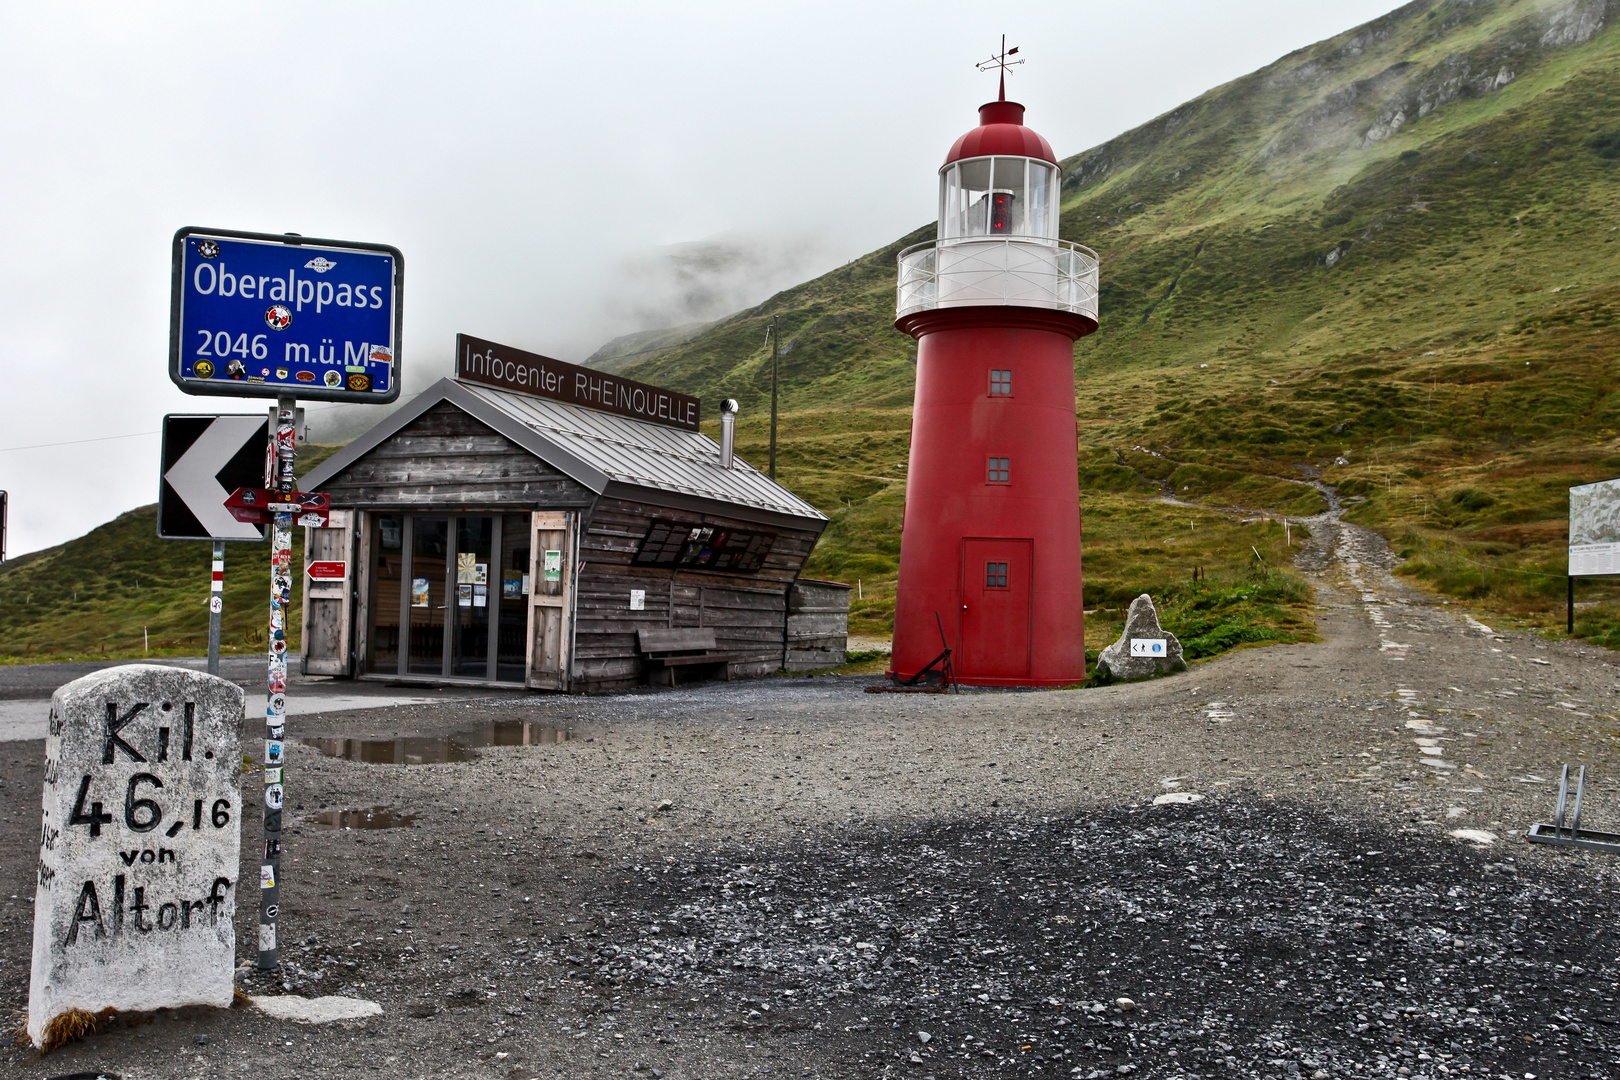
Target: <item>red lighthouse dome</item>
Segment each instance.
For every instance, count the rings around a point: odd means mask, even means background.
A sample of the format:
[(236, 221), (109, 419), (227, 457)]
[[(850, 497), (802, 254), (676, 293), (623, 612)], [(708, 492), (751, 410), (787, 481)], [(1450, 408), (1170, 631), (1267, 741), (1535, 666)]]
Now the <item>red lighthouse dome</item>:
[(984, 104), (979, 109), (980, 125), (957, 139), (945, 159), (946, 166), (960, 159), (990, 155), (1014, 155), (1035, 158), (1055, 164), (1057, 160), (1048, 142), (1037, 133), (1023, 125), (1025, 107), (1021, 104), (1002, 100)]
[(1097, 329), (1097, 260), (1093, 251), (1058, 238), (1060, 175), (1050, 144), (1023, 124), (1024, 106), (1000, 99), (980, 107), (980, 124), (954, 143), (940, 171), (938, 239), (900, 252), (896, 327), (918, 339), (917, 377), (896, 610), (891, 676), (914, 679), (947, 647), (960, 682), (982, 685), (1065, 685), (1085, 678), (1073, 342)]

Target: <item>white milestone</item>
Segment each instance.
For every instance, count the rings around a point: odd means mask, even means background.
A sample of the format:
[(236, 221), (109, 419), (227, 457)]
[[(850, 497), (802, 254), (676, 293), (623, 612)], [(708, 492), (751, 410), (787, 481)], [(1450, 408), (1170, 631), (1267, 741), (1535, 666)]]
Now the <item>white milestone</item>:
[(232, 1003), (240, 834), (240, 741), (245, 691), (227, 680), (193, 671), (154, 665), (129, 665), (100, 671), (60, 687), (53, 697), (48, 729), (27, 1033), (40, 1047), (49, 1021), (71, 1009), (140, 1011), (197, 1004), (226, 1007)]

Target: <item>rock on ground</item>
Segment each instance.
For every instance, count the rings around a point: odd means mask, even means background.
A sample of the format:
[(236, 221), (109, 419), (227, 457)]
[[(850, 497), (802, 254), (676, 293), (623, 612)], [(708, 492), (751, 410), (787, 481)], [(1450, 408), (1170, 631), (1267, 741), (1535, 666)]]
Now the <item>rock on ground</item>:
[[(1096, 665), (1096, 675), (1102, 681), (1133, 681), (1187, 670), (1180, 641), (1174, 635), (1161, 627), (1155, 606), (1149, 594), (1142, 594), (1131, 602), (1123, 631), (1118, 639), (1102, 651)], [(1163, 656), (1132, 656), (1131, 643), (1133, 639), (1164, 640), (1165, 651)]]

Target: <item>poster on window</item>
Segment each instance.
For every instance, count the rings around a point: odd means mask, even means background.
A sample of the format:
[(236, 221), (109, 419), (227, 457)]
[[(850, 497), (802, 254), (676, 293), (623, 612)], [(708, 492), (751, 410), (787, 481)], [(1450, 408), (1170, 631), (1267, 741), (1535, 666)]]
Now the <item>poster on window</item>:
[(476, 555), (472, 553), (457, 553), (457, 584), (474, 584), (476, 569)]
[(430, 592), (429, 579), (425, 577), (412, 578), (411, 595), (411, 607), (416, 608), (425, 608), (430, 606), (429, 598)]
[(524, 580), (528, 576), (517, 570), (505, 570), (503, 572), (501, 596), (505, 599), (519, 598), (527, 593)]

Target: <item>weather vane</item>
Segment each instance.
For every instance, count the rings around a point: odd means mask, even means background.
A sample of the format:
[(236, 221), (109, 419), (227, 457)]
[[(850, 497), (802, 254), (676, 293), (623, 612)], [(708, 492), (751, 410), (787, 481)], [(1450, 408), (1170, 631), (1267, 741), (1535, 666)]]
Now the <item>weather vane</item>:
[(1005, 76), (1007, 68), (1025, 63), (1023, 59), (1008, 60), (1019, 53), (1018, 46), (1008, 50), (1005, 43), (1005, 35), (1001, 37), (1001, 51), (987, 60), (976, 65), (978, 70), (987, 71), (993, 68), (999, 68), (1000, 76), (1000, 83), (998, 95), (998, 100), (1005, 101)]

